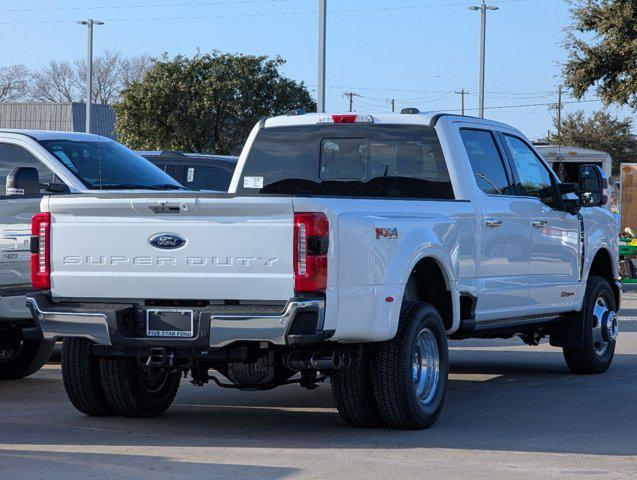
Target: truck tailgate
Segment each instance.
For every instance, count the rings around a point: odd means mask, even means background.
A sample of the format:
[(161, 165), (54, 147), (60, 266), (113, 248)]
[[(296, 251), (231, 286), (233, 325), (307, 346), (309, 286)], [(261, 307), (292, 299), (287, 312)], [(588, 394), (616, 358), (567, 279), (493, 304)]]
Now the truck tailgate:
[(42, 206), (51, 213), (51, 289), (53, 297), (68, 298), (210, 300), (287, 300), (294, 295), (293, 258), (293, 216), (292, 199), (288, 197), (231, 197), (184, 194), (183, 198), (163, 194), (141, 196), (111, 195), (101, 196), (50, 197)]

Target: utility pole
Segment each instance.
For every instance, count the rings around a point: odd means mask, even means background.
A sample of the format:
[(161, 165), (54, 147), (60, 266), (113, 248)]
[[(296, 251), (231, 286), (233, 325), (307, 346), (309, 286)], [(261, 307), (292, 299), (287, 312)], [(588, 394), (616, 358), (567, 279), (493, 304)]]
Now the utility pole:
[(469, 9), (476, 11), (481, 11), (481, 24), (480, 47), (480, 61), (479, 84), (479, 117), (484, 119), (484, 106), (485, 84), (485, 72), (486, 50), (486, 25), (487, 11), (489, 10), (494, 11), (499, 10), (499, 7), (488, 5), (486, 4), (486, 0), (482, 0), (482, 4), (479, 6), (470, 6)]
[(318, 90), (317, 113), (325, 113), (325, 98), (326, 66), (326, 24), (327, 4), (327, 0), (318, 0), (319, 6), (319, 20), (318, 51)]
[(395, 99), (391, 99), (390, 104), (391, 102), (391, 110), (393, 114), (395, 111)]
[(86, 125), (85, 129), (86, 133), (91, 133), (91, 116), (92, 94), (92, 81), (93, 59), (93, 25), (103, 25), (105, 22), (89, 19), (85, 21), (79, 21), (76, 23), (87, 26), (87, 32), (88, 36), (87, 41), (87, 58), (86, 81), (86, 116), (85, 121)]
[(356, 97), (360, 97), (360, 95), (354, 92), (344, 92), (343, 96), (349, 97), (349, 112), (352, 112), (353, 110), (353, 98)]
[(461, 96), (461, 115), (464, 116), (465, 114), (465, 95), (468, 95), (468, 93), (464, 88), (459, 91), (453, 92), (456, 94), (462, 95)]
[(557, 114), (557, 135), (558, 147), (561, 143), (561, 139), (562, 117), (562, 111), (563, 107), (562, 96), (562, 86), (561, 83), (558, 87), (558, 93)]

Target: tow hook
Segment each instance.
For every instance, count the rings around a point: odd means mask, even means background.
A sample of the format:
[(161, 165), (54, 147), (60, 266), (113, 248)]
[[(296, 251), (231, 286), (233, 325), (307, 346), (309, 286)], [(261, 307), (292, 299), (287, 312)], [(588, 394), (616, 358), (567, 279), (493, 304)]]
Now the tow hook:
[(145, 366), (149, 368), (166, 368), (164, 367), (173, 368), (173, 353), (168, 354), (165, 348), (161, 347), (154, 347), (150, 349), (150, 354), (146, 362)]

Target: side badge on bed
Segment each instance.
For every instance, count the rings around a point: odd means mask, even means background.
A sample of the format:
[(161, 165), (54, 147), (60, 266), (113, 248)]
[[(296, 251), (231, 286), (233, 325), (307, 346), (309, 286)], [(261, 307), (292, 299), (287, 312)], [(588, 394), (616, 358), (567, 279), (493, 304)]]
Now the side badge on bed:
[(376, 239), (399, 239), (399, 234), (398, 229), (394, 227), (387, 228), (383, 227), (378, 227), (375, 229)]

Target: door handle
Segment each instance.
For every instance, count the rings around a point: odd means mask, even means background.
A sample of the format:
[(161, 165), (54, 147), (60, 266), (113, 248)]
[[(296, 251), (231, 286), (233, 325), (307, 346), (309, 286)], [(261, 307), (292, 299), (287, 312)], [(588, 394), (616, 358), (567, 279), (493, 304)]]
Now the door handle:
[(532, 226), (537, 229), (540, 229), (546, 227), (548, 224), (548, 222), (544, 220), (535, 220), (537, 221), (532, 221)]
[(484, 220), (486, 221), (484, 222), (487, 227), (493, 228), (501, 226), (503, 222), (501, 220), (490, 218)]

